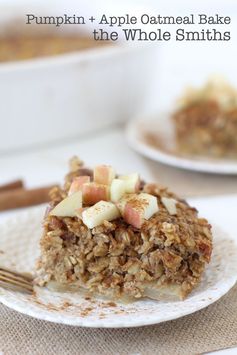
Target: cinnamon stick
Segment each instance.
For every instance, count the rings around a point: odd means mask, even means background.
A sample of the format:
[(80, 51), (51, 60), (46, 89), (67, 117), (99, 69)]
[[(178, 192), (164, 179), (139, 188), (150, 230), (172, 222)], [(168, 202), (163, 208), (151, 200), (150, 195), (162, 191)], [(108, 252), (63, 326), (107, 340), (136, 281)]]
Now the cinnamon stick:
[(17, 189), (4, 191), (0, 193), (0, 211), (1, 211), (18, 208), (21, 207), (26, 207), (39, 204), (44, 203), (49, 201), (49, 192), (54, 185), (50, 186), (48, 186), (39, 188), (31, 189), (21, 189), (23, 188)]
[(0, 192), (11, 190), (13, 190), (19, 188), (23, 188), (24, 186), (23, 180), (19, 179), (2, 185), (0, 185)]

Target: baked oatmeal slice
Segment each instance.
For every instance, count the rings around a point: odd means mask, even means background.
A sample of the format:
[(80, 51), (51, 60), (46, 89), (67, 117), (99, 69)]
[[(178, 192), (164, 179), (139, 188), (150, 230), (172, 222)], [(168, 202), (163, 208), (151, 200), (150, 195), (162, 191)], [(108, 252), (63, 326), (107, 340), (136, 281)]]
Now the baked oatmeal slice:
[(68, 289), (93, 295), (102, 295), (108, 298), (126, 300), (131, 300), (146, 297), (157, 299), (169, 296), (184, 299), (199, 282), (206, 265), (210, 261), (212, 250), (212, 240), (211, 227), (207, 220), (199, 217), (196, 209), (191, 207), (183, 200), (179, 198), (164, 187), (157, 184), (144, 184), (136, 173), (125, 176), (117, 176), (113, 168), (109, 166), (98, 166), (93, 171), (84, 167), (80, 161), (74, 158), (71, 165), (71, 170), (66, 177), (64, 187), (51, 190), (51, 203), (44, 220), (44, 232), (40, 242), (41, 248), (41, 255), (37, 265), (37, 274), (36, 283), (41, 286), (46, 286), (58, 289)]
[(225, 82), (221, 80), (212, 79), (203, 88), (197, 89), (189, 89), (186, 94), (180, 101), (179, 106), (172, 118), (174, 123), (177, 147), (179, 151), (186, 154), (207, 156), (214, 157), (222, 157), (237, 158), (237, 142), (236, 138), (237, 132), (237, 91)]

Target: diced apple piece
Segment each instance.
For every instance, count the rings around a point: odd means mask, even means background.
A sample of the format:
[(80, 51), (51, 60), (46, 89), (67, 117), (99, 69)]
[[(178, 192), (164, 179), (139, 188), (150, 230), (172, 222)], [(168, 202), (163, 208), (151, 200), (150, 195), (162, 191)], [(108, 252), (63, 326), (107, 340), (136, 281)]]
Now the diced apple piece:
[(82, 191), (82, 185), (85, 183), (89, 183), (90, 181), (90, 177), (88, 176), (79, 176), (74, 178), (69, 190), (68, 194), (69, 196), (74, 193), (80, 191)]
[(140, 179), (139, 174), (135, 173), (132, 174), (119, 176), (119, 179), (123, 180), (125, 183), (125, 192), (128, 193), (134, 193), (139, 191), (140, 181)]
[(175, 199), (171, 198), (162, 197), (161, 200), (162, 203), (165, 207), (169, 213), (171, 215), (175, 215), (177, 214), (177, 210), (176, 205), (177, 201)]
[(159, 210), (156, 197), (152, 195), (145, 193), (140, 193), (139, 195), (135, 194), (126, 195), (119, 201), (117, 205), (125, 221), (133, 226), (137, 228), (141, 228), (142, 224), (143, 224), (144, 220), (147, 220), (153, 216)]
[(109, 187), (106, 185), (99, 184), (94, 182), (89, 182), (91, 183), (87, 183), (83, 184), (82, 189), (83, 203), (86, 205), (93, 205), (102, 200), (104, 201), (108, 201), (109, 199)]
[(120, 217), (120, 213), (118, 209), (113, 203), (104, 201), (100, 201), (93, 206), (89, 208), (82, 212), (82, 220), (85, 225), (89, 228), (93, 228), (99, 225), (103, 224), (104, 221), (111, 221)]
[(139, 196), (140, 202), (141, 200), (144, 204), (144, 218), (147, 220), (151, 218), (154, 214), (158, 212), (159, 209), (157, 201), (157, 197), (147, 193), (140, 193)]
[(76, 210), (82, 208), (82, 192), (80, 191), (77, 192), (67, 197), (63, 200), (57, 205), (56, 205), (50, 213), (50, 215), (54, 216), (63, 217), (74, 217), (78, 214), (76, 214)]
[(119, 207), (120, 212), (124, 219), (127, 223), (132, 225), (137, 228), (140, 228), (143, 222), (144, 209), (138, 197), (140, 195), (134, 194), (127, 194), (117, 203), (118, 209)]
[(115, 178), (117, 179), (113, 179), (110, 188), (110, 198), (112, 202), (116, 202), (120, 200), (125, 193), (125, 186), (126, 184), (124, 180), (119, 179)]
[(144, 212), (142, 208), (135, 207), (133, 204), (128, 203), (125, 205), (124, 216), (123, 215), (124, 219), (128, 224), (130, 224), (136, 228), (140, 229), (144, 221)]
[(114, 169), (111, 166), (107, 165), (100, 165), (94, 168), (94, 182), (105, 185), (110, 185), (116, 174)]

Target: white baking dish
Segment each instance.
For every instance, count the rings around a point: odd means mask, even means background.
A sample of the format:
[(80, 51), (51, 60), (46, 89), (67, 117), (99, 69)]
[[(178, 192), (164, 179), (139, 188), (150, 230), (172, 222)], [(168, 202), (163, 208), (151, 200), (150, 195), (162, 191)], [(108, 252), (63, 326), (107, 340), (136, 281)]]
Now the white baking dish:
[[(111, 124), (123, 121), (151, 110), (150, 93), (157, 87), (157, 80), (154, 69), (157, 65), (157, 46), (121, 45), (113, 45), (115, 46), (102, 47), (81, 52), (59, 55), (54, 57), (0, 64), (0, 153), (22, 147), (28, 147), (48, 142), (58, 141), (72, 137), (79, 137), (84, 133), (103, 128)], [(12, 6), (9, 12), (9, 7), (0, 7), (1, 24), (5, 20), (9, 21), (20, 15), (24, 18), (25, 11), (24, 7)]]

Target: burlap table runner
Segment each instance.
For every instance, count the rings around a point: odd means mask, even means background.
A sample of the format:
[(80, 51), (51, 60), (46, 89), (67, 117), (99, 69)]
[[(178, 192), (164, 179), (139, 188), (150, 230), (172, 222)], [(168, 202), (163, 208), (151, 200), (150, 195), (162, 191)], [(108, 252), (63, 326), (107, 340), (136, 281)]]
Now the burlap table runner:
[(89, 329), (60, 325), (34, 319), (13, 311), (0, 304), (0, 349), (4, 355), (13, 355), (18, 354), (29, 355), (39, 355), (84, 354), (117, 355), (137, 354), (141, 355), (160, 354), (198, 354), (237, 345), (237, 284), (227, 295), (211, 306), (192, 315), (187, 316), (174, 321), (167, 322), (159, 325), (128, 329)]
[(164, 185), (169, 187), (172, 191), (177, 193), (178, 195), (186, 197), (204, 196), (219, 195), (237, 193), (237, 175), (225, 175), (202, 173), (178, 169), (143, 158), (144, 163), (150, 174), (153, 180), (159, 182)]

